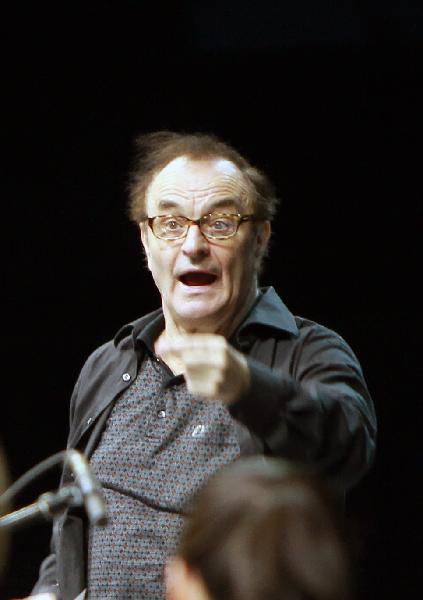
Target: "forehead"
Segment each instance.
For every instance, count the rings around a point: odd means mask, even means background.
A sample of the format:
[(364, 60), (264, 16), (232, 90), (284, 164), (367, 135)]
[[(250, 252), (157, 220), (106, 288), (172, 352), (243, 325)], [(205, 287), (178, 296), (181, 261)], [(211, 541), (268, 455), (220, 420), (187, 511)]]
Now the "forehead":
[(151, 206), (163, 201), (175, 202), (175, 203), (196, 201), (202, 203), (217, 201), (225, 199), (244, 202), (248, 195), (248, 187), (244, 176), (235, 164), (228, 160), (224, 159), (195, 160), (182, 156), (173, 160), (154, 176), (147, 193), (147, 205)]

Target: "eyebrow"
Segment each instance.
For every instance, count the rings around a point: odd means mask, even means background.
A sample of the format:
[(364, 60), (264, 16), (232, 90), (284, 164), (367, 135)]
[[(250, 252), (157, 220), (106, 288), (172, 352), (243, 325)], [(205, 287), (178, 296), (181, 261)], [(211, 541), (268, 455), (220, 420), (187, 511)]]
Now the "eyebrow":
[[(231, 209), (234, 207), (238, 212), (241, 212), (241, 205), (240, 198), (236, 197), (234, 198), (228, 197), (215, 201), (211, 201), (209, 206), (207, 209), (207, 202), (206, 204), (205, 215), (218, 209), (226, 208)], [(171, 210), (177, 208), (181, 208), (181, 206), (178, 202), (170, 200), (162, 199), (158, 204), (158, 210)]]

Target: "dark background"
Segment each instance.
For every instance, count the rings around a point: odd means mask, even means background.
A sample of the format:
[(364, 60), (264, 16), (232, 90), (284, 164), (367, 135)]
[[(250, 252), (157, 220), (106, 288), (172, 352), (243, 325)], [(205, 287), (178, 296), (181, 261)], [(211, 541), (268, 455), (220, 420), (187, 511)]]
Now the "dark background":
[[(419, 437), (417, 335), (421, 306), (416, 294), (421, 271), (417, 255), (421, 193), (423, 16), (420, 2), (323, 0), (178, 2), (104, 1), (7, 3), (1, 8), (2, 192), (2, 386), (0, 435), (8, 457), (12, 480), (65, 445), (68, 417), (68, 400), (79, 369), (90, 352), (113, 335), (121, 325), (158, 306), (159, 298), (143, 265), (137, 233), (125, 216), (126, 181), (135, 133), (164, 129), (213, 131), (236, 146), (274, 179), (282, 200), (271, 254), (261, 283), (274, 285), (293, 312), (331, 326), (347, 339), (361, 360), (378, 412), (380, 432), (376, 465), (349, 497), (347, 513), (357, 557), (360, 598), (406, 597), (421, 589), (421, 479), (423, 455)], [(49, 525), (34, 525), (15, 535), (1, 598), (28, 594), (48, 545)], [(52, 473), (20, 498), (20, 504), (57, 485), (57, 473)]]

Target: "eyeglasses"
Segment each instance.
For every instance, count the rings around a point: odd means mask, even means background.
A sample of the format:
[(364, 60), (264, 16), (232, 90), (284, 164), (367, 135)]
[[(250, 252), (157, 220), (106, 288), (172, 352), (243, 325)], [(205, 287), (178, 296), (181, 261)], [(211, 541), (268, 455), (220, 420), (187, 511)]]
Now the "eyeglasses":
[(253, 215), (249, 215), (218, 213), (205, 214), (197, 220), (189, 219), (188, 217), (171, 215), (162, 215), (145, 218), (153, 233), (158, 238), (168, 240), (174, 240), (184, 238), (187, 234), (190, 226), (194, 225), (198, 226), (202, 234), (209, 239), (228, 239), (236, 234), (241, 223), (248, 221), (254, 221), (258, 219)]

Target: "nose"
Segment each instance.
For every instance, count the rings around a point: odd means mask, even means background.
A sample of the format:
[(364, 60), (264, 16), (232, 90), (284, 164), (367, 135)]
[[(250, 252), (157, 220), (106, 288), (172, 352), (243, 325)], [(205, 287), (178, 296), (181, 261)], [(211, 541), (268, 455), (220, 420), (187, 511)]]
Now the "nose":
[(186, 236), (183, 242), (182, 247), (182, 251), (185, 255), (190, 257), (191, 259), (196, 258), (201, 258), (209, 254), (209, 244), (207, 239), (203, 235), (200, 230), (198, 226), (193, 224), (189, 228)]

